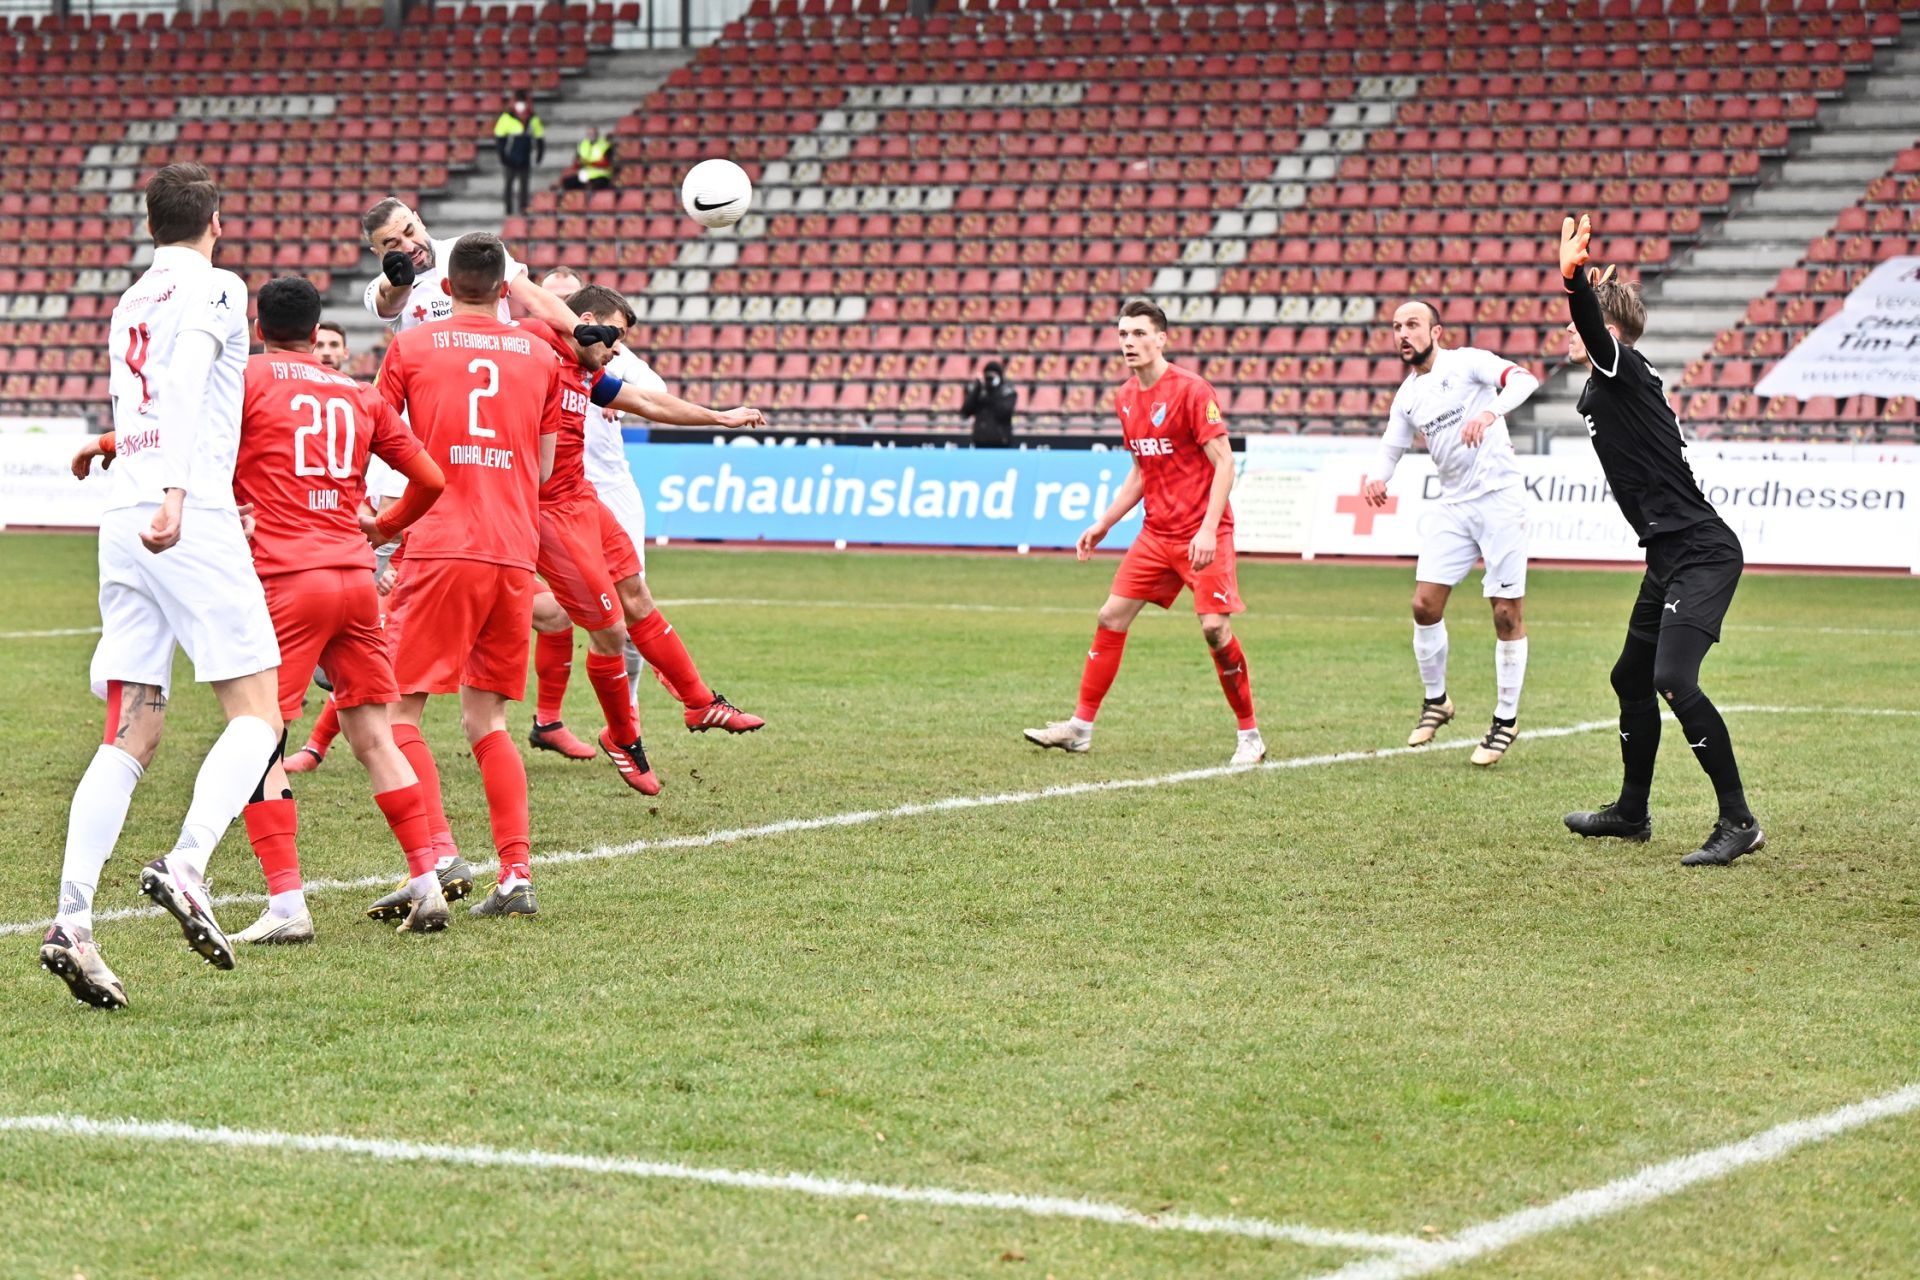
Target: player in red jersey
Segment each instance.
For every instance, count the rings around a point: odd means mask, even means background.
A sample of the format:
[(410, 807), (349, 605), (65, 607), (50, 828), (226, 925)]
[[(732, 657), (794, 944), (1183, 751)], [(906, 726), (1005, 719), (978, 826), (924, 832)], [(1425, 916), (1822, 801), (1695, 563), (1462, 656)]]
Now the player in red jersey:
[(476, 233), (461, 237), (447, 256), (445, 286), (454, 308), (446, 320), (405, 330), (390, 345), (377, 385), (390, 405), (406, 411), (414, 430), (448, 478), (444, 496), (409, 532), (392, 614), (395, 671), (402, 696), (394, 736), (421, 779), (438, 852), (454, 853), (433, 758), (418, 730), (428, 695), (459, 692), (463, 726), (482, 777), (499, 864), (498, 883), (470, 913), (482, 917), (532, 915), (538, 910), (530, 879), (528, 797), (525, 767), (506, 730), (506, 702), (524, 697), (538, 540), (538, 489), (551, 473), (564, 391), (560, 361), (547, 342), (496, 317), (506, 286), (507, 255), (497, 235)]
[(1214, 389), (1203, 379), (1166, 361), (1167, 321), (1162, 309), (1148, 301), (1136, 298), (1123, 306), (1118, 327), (1123, 357), (1135, 376), (1118, 390), (1117, 406), (1134, 464), (1109, 509), (1077, 539), (1077, 557), (1084, 562), (1109, 531), (1145, 499), (1145, 522), (1122, 562), (1103, 608), (1084, 670), (1078, 704), (1072, 718), (1024, 733), (1036, 745), (1083, 753), (1090, 748), (1094, 718), (1119, 669), (1129, 626), (1148, 602), (1169, 608), (1184, 586), (1192, 589), (1201, 627), (1239, 730), (1232, 764), (1255, 764), (1266, 755), (1255, 717), (1246, 659), (1231, 629), (1230, 616), (1245, 610), (1237, 588), (1230, 495), (1235, 475), (1230, 444)]
[[(388, 709), (399, 697), (382, 629), (379, 601), (372, 578), (373, 552), (357, 512), (369, 456), (377, 456), (409, 478), (408, 494), (378, 522), (380, 534), (395, 535), (431, 507), (445, 486), (445, 476), (406, 425), (373, 390), (322, 364), (313, 351), (323, 303), (318, 292), (304, 276), (270, 280), (257, 295), (257, 330), (265, 350), (247, 362), (235, 485), (238, 500), (252, 505), (254, 559), (283, 656), (279, 679), (279, 704), (285, 720), (297, 719), (310, 673), (318, 663), (329, 673), (343, 731), (371, 779), (375, 799), (401, 846), (409, 872), (405, 930), (424, 933), (446, 927), (448, 904), (434, 869), (435, 856), (425, 801), (415, 772), (393, 740)], [(302, 885), (296, 841), (297, 811), (282, 763), (270, 767), (261, 798), (242, 812), (266, 878), (271, 900), (258, 921), (233, 939), (250, 943), (301, 943), (315, 936)]]
[[(610, 343), (582, 344), (571, 332), (563, 336), (542, 320), (528, 318), (521, 327), (548, 343), (562, 363), (563, 404), (552, 473), (540, 488), (538, 573), (549, 589), (535, 599), (535, 618), (558, 611), (568, 620), (569, 660), (571, 627), (577, 625), (588, 631), (587, 673), (607, 722), (597, 739), (628, 785), (648, 796), (662, 789), (646, 758), (624, 658), (628, 634), (614, 580), (638, 573), (638, 558), (623, 532), (614, 546), (604, 539), (602, 508), (585, 475), (584, 423), (589, 407), (587, 388), (590, 376), (601, 369), (614, 352)], [(537, 747), (551, 746), (544, 738), (565, 731), (556, 711), (547, 719), (537, 711), (531, 742)]]
[[(750, 732), (764, 726), (764, 720), (740, 710), (706, 684), (678, 634), (658, 610), (647, 587), (637, 551), (614, 513), (596, 499), (601, 535), (627, 630), (643, 658), (654, 668), (664, 686), (684, 705), (683, 721), (695, 733), (715, 728), (734, 733)], [(544, 320), (578, 348), (583, 335), (610, 349), (630, 327), (631, 307), (620, 294), (600, 286), (584, 286), (565, 300), (524, 278), (513, 281), (513, 297), (533, 316)], [(661, 391), (642, 389), (603, 372), (596, 374), (590, 398), (596, 406), (618, 408), (667, 425), (749, 427), (765, 425), (764, 415), (749, 406), (722, 411), (695, 405)], [(541, 704), (557, 711), (572, 650), (570, 634), (547, 651), (536, 650), (536, 669), (540, 676)], [(543, 635), (561, 631), (558, 613), (535, 616)]]

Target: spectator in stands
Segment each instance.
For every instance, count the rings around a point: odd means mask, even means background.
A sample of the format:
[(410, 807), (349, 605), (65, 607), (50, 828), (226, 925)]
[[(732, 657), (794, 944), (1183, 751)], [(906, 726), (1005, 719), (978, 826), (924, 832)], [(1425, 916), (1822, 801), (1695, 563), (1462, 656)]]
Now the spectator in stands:
[(581, 140), (577, 147), (578, 168), (563, 184), (570, 188), (598, 190), (610, 188), (613, 179), (612, 158), (612, 140), (604, 137), (598, 128), (590, 127), (586, 137)]
[(344, 329), (336, 322), (322, 320), (318, 326), (313, 351), (320, 363), (336, 371), (343, 371), (351, 358)]
[(509, 217), (515, 213), (514, 188), (517, 180), (519, 187), (519, 212), (526, 213), (530, 200), (530, 182), (532, 169), (544, 161), (544, 124), (534, 110), (530, 92), (520, 91), (514, 95), (508, 107), (497, 120), (493, 132), (505, 179), (505, 212)]
[(975, 448), (1007, 448), (1013, 445), (1013, 422), (1019, 393), (1005, 381), (1003, 365), (991, 360), (983, 366), (980, 376), (968, 383), (961, 409), (961, 416), (972, 419), (972, 442)]

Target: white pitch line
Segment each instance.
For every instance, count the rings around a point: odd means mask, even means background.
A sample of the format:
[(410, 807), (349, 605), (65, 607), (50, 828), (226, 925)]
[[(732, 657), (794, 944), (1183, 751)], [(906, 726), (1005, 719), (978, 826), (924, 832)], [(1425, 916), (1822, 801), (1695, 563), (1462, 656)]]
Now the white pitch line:
[(1015, 1213), (1042, 1218), (1076, 1219), (1152, 1231), (1279, 1240), (1314, 1247), (1403, 1255), (1432, 1246), (1418, 1238), (1332, 1230), (1246, 1218), (1145, 1213), (1116, 1204), (1069, 1197), (971, 1191), (844, 1180), (797, 1173), (771, 1173), (565, 1153), (363, 1139), (345, 1136), (202, 1127), (170, 1122), (104, 1121), (65, 1115), (0, 1116), (0, 1132), (47, 1133), (75, 1137), (357, 1156), (378, 1160), (561, 1171), (685, 1182), (740, 1189), (789, 1192), (816, 1197)]
[[(647, 839), (586, 849), (538, 854), (529, 859), (533, 865), (561, 865), (626, 858), (649, 852), (703, 848), (799, 832), (859, 826), (884, 821), (978, 808), (1003, 806), (1107, 792), (1159, 787), (1266, 770), (1297, 769), (1462, 749), (1476, 745), (1470, 738), (1422, 747), (1400, 747), (1269, 760), (1259, 765), (1217, 766), (1151, 776), (1072, 783), (1025, 791), (953, 797), (874, 810), (851, 811), (681, 836)], [(349, 880), (310, 880), (303, 886), (308, 894), (386, 886), (396, 883), (398, 872)], [(1556, 738), (1614, 726), (1614, 719), (1521, 732), (1521, 739)], [(156, 906), (137, 906), (96, 912), (95, 923), (158, 916), (164, 911)], [(0, 924), (0, 937), (43, 930), (52, 924), (52, 918)], [(266, 902), (267, 895), (255, 892), (213, 897), (213, 906)], [(477, 873), (494, 869), (491, 861), (473, 863)]]
[[(1034, 790), (946, 798), (876, 810), (863, 810), (778, 821), (754, 826), (533, 855), (533, 865), (564, 865), (626, 858), (649, 852), (703, 848), (799, 832), (859, 826), (881, 821), (1119, 791), (1153, 788), (1256, 772), (1299, 769), (1466, 749), (1477, 744), (1470, 738), (1418, 747), (1397, 747), (1286, 758), (1249, 766), (1215, 766), (1158, 775), (1063, 784)], [(1920, 717), (1920, 710), (1742, 705), (1720, 707), (1727, 714), (1800, 714), (1838, 716)], [(397, 881), (398, 871), (347, 880), (309, 880), (304, 887), (309, 894), (389, 886)], [(1521, 732), (1520, 740), (1561, 738), (1614, 727), (1618, 721), (1607, 719)], [(136, 906), (95, 912), (95, 923), (160, 916), (163, 910), (153, 906)], [(0, 937), (45, 930), (53, 919), (0, 923)], [(267, 894), (253, 892), (213, 897), (214, 907), (266, 902)], [(494, 868), (491, 860), (472, 864), (480, 874)]]
[[(967, 602), (874, 601), (753, 597), (694, 597), (656, 600), (661, 607), (713, 607), (825, 609), (883, 611), (1091, 616), (1092, 611), (1084, 607), (1002, 605)], [(1723, 630), (1741, 632), (1876, 637), (1920, 637), (1920, 629), (1728, 623)], [(1393, 625), (1407, 622), (1406, 616), (1277, 613), (1250, 608), (1249, 613), (1264, 620), (1371, 625)], [(1541, 629), (1621, 631), (1624, 624), (1614, 621), (1550, 620), (1534, 624)], [(1176, 616), (1146, 614), (1150, 617)]]
[(98, 635), (102, 629), (98, 626), (82, 628), (10, 631), (0, 632), (0, 640), (33, 639)]
[(1358, 1262), (1316, 1278), (1320, 1280), (1411, 1280), (1475, 1260), (1540, 1235), (1559, 1231), (1672, 1196), (1703, 1182), (1719, 1179), (1743, 1168), (1778, 1160), (1801, 1146), (1822, 1141), (1877, 1121), (1920, 1111), (1920, 1083), (1806, 1119), (1786, 1123), (1739, 1142), (1684, 1156), (1601, 1186), (1575, 1192), (1549, 1204), (1519, 1211), (1469, 1228), (1443, 1241), (1423, 1242), (1420, 1248), (1397, 1255)]

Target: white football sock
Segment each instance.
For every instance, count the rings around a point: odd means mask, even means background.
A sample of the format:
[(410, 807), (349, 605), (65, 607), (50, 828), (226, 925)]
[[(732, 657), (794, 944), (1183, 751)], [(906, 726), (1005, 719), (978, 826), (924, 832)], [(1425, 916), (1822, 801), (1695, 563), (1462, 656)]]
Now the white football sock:
[(1260, 730), (1256, 728), (1237, 730), (1238, 742), (1243, 743), (1260, 740)]
[(522, 886), (530, 884), (527, 878), (519, 876), (509, 876), (500, 879), (497, 886), (500, 893), (507, 894)]
[(57, 923), (91, 933), (92, 905), (101, 871), (110, 858), (122, 830), (134, 790), (145, 770), (133, 756), (116, 746), (104, 744), (99, 747), (73, 794), (61, 878)]
[(437, 887), (438, 881), (434, 872), (429, 871), (409, 878), (408, 885), (408, 897), (417, 900), (427, 897)]
[(435, 872), (442, 871), (453, 865), (459, 859), (458, 853), (441, 855), (435, 859)]
[(1078, 736), (1090, 736), (1093, 729), (1093, 722), (1075, 716), (1069, 718), (1067, 723)]
[(291, 919), (307, 911), (303, 888), (270, 894), (268, 907), (270, 914), (277, 917)]
[(1445, 624), (1443, 620), (1430, 626), (1414, 625), (1413, 648), (1427, 699), (1438, 698), (1446, 693), (1446, 675), (1448, 660), (1448, 638)]
[(257, 789), (269, 767), (280, 735), (265, 721), (253, 716), (240, 716), (231, 720), (208, 752), (197, 775), (192, 798), (177, 845), (168, 856), (168, 866), (177, 873), (184, 869), (196, 880), (204, 882), (206, 868), (214, 848)]
[(1528, 639), (1523, 637), (1514, 641), (1496, 641), (1496, 678), (1497, 700), (1495, 716), (1500, 719), (1516, 719), (1528, 657)]

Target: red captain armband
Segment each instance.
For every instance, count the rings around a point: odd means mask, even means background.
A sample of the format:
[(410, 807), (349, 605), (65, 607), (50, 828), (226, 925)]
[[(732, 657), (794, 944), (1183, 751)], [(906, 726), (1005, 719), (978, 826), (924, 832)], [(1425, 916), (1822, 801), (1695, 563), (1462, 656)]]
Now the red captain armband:
[(97, 438), (98, 446), (102, 454), (106, 456), (115, 456), (117, 449), (116, 433), (108, 430)]
[(602, 371), (595, 378), (590, 389), (590, 400), (597, 407), (606, 408), (610, 406), (624, 388), (624, 380)]

